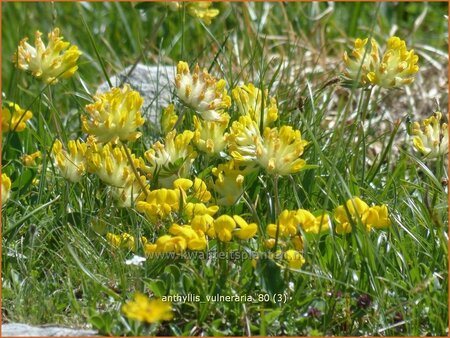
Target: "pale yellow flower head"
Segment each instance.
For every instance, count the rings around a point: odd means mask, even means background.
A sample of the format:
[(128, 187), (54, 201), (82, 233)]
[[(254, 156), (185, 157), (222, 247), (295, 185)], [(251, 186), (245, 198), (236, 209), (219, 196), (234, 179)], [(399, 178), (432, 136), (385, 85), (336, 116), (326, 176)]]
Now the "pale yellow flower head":
[(84, 143), (79, 140), (70, 140), (67, 145), (68, 151), (64, 150), (60, 141), (61, 140), (56, 140), (53, 145), (51, 154), (54, 160), (55, 165), (59, 170), (62, 176), (68, 180), (72, 182), (79, 182), (84, 174), (86, 170), (86, 153), (88, 149), (88, 144)]
[(163, 301), (160, 299), (153, 299), (151, 300), (144, 295), (139, 293), (134, 294), (134, 299), (129, 301), (122, 306), (122, 311), (126, 317), (143, 322), (151, 324), (156, 323), (163, 321), (168, 321), (173, 318), (172, 305), (168, 302)]
[(241, 115), (248, 115), (255, 121), (257, 126), (261, 127), (261, 116), (263, 120), (263, 128), (268, 126), (278, 119), (278, 111), (276, 99), (268, 97), (268, 90), (264, 90), (264, 94), (261, 90), (250, 83), (250, 84), (237, 87), (232, 90), (232, 96), (235, 103), (236, 104)]
[(263, 141), (257, 124), (248, 114), (240, 117), (238, 121), (234, 121), (230, 129), (230, 133), (227, 137), (229, 151), (233, 158), (238, 162), (252, 162), (256, 160), (257, 156), (257, 145)]
[[(124, 187), (112, 187), (111, 191), (119, 207), (130, 207), (137, 202), (145, 199), (145, 194), (142, 190), (141, 186), (147, 187), (147, 183), (145, 176), (140, 176), (141, 185), (139, 182), (134, 175), (131, 175), (127, 181)], [(148, 192), (148, 190), (146, 187), (146, 191)]]
[(32, 118), (33, 116), (32, 112), (28, 110), (26, 111), (17, 104), (10, 102), (2, 108), (2, 114), (1, 118), (2, 124), (2, 132), (6, 132), (10, 131), (21, 132), (26, 129), (26, 122)]
[(152, 148), (146, 151), (144, 155), (145, 159), (149, 162), (149, 166), (145, 166), (145, 170), (153, 174), (158, 173), (158, 182), (164, 187), (171, 187), (174, 180), (179, 177), (186, 177), (190, 170), (193, 161), (197, 154), (195, 152), (190, 144), (194, 134), (192, 131), (186, 130), (182, 133), (177, 135), (175, 130), (168, 133), (166, 136), (163, 144), (159, 141), (152, 145)]
[(82, 53), (78, 50), (77, 46), (72, 45), (68, 42), (64, 42), (60, 34), (59, 28), (56, 28), (48, 34), (48, 43), (46, 47), (41, 38), (42, 33), (38, 31), (35, 34), (35, 42), (34, 47), (27, 42), (28, 38), (22, 39), (14, 55), (13, 60), (16, 67), (21, 70), (30, 71), (32, 75), (48, 84), (53, 84), (57, 83), (59, 78), (68, 78), (72, 76), (78, 68), (76, 63), (79, 57)]
[(118, 140), (125, 141), (134, 141), (142, 135), (136, 130), (146, 121), (142, 118), (140, 110), (143, 103), (143, 99), (137, 91), (132, 90), (127, 83), (122, 89), (113, 87), (110, 91), (94, 96), (94, 103), (90, 104), (85, 107), (88, 116), (83, 115), (81, 116), (83, 131), (96, 137), (99, 142), (105, 143), (110, 141), (115, 142)]
[[(162, 131), (165, 135), (170, 132), (174, 128), (176, 123), (178, 119), (178, 115), (175, 113), (174, 104), (170, 104), (163, 110), (160, 121)], [(183, 114), (183, 118), (184, 120), (184, 116)]]
[(206, 69), (200, 72), (200, 66), (196, 65), (192, 74), (186, 62), (180, 61), (177, 66), (177, 73), (175, 83), (178, 97), (188, 106), (195, 110), (205, 120), (215, 121), (222, 120), (223, 110), (229, 108), (231, 104), (231, 98), (229, 97), (225, 88), (226, 82), (222, 79), (218, 81), (208, 73)]
[(237, 204), (244, 191), (244, 178), (248, 170), (241, 170), (234, 160), (228, 162), (223, 164), (219, 164), (218, 166), (212, 169), (212, 174), (216, 177), (213, 186), (214, 191), (217, 193), (218, 197), (216, 201), (219, 205), (229, 206)]
[(256, 157), (259, 164), (270, 174), (288, 175), (302, 170), (306, 163), (305, 161), (299, 157), (303, 154), (304, 148), (308, 143), (308, 142), (302, 139), (301, 134), (299, 130), (295, 130), (290, 126), (282, 126), (280, 129), (276, 128), (266, 128), (264, 134), (262, 142), (257, 143)]
[[(128, 184), (130, 179), (134, 179), (134, 175), (128, 161), (125, 151), (124, 146), (117, 146), (115, 147), (110, 143), (103, 145), (96, 145), (92, 147), (87, 156), (89, 172), (94, 173), (105, 183), (114, 187), (124, 188)], [(135, 167), (139, 167), (140, 161), (136, 159), (134, 154), (131, 154)]]
[(6, 203), (10, 196), (11, 190), (11, 181), (9, 177), (7, 175), (3, 173), (1, 177), (1, 203), (2, 205)]
[(385, 88), (393, 88), (413, 83), (415, 74), (419, 71), (418, 61), (418, 57), (413, 50), (407, 51), (406, 42), (395, 36), (388, 38), (385, 52), (380, 58), (378, 43), (373, 39), (371, 39), (371, 47), (364, 56), (365, 49), (368, 39), (355, 39), (355, 47), (351, 54), (351, 58), (344, 52), (344, 61), (347, 68), (344, 74), (348, 79), (359, 82), (360, 86), (378, 85)]
[(224, 150), (227, 144), (226, 139), (228, 134), (225, 131), (228, 126), (228, 123), (230, 118), (228, 114), (224, 113), (220, 121), (208, 121), (199, 119), (197, 116), (194, 116), (194, 124), (195, 128), (193, 141), (199, 150), (209, 155), (219, 154), (220, 152)]
[(447, 154), (449, 145), (448, 140), (448, 127), (447, 123), (441, 123), (442, 116), (442, 112), (437, 112), (422, 122), (422, 128), (418, 122), (414, 123), (412, 128), (413, 142), (414, 148), (427, 158), (432, 159)]

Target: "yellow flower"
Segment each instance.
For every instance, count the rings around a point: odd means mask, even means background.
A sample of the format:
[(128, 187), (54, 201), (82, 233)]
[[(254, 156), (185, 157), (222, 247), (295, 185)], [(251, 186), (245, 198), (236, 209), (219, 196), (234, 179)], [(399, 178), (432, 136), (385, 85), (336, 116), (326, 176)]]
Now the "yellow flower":
[(256, 155), (258, 163), (269, 173), (273, 174), (286, 175), (298, 172), (306, 165), (305, 160), (299, 158), (303, 154), (304, 148), (308, 142), (302, 139), (301, 134), (299, 130), (295, 130), (290, 126), (283, 126), (279, 129), (275, 128), (272, 129), (268, 128), (265, 129), (264, 134), (263, 141), (257, 145)]
[(216, 234), (220, 241), (227, 242), (229, 242), (232, 238), (232, 233), (235, 228), (236, 228), (236, 224), (232, 217), (231, 217), (227, 215), (222, 215), (217, 218), (214, 222), (214, 229)]
[(11, 181), (9, 177), (7, 175), (3, 173), (1, 177), (1, 203), (2, 205), (6, 203), (10, 196), (11, 190)]
[(220, 121), (207, 121), (201, 120), (194, 115), (194, 124), (195, 128), (193, 140), (198, 149), (210, 155), (218, 154), (223, 151), (226, 146), (226, 139), (228, 134), (225, 131), (228, 125), (230, 118), (228, 114), (224, 113)]
[[(164, 109), (163, 110), (161, 117), (161, 122), (160, 120), (162, 130), (164, 134), (168, 133), (174, 128), (176, 123), (178, 119), (178, 115), (175, 113), (174, 108), (174, 104), (169, 104), (169, 106)], [(183, 114), (183, 118), (184, 120), (184, 116)]]
[(200, 1), (196, 2), (185, 2), (187, 13), (192, 16), (200, 19), (207, 25), (211, 24), (211, 20), (219, 14), (220, 12), (219, 10), (214, 8), (209, 8), (212, 4), (212, 2), (206, 1)]
[(62, 143), (58, 140), (56, 140), (53, 145), (51, 154), (54, 160), (55, 166), (58, 167), (62, 176), (72, 182), (79, 182), (86, 171), (85, 156), (88, 149), (88, 144), (85, 143), (78, 140), (70, 140), (67, 145), (68, 149), (68, 152), (62, 148)]
[(352, 223), (356, 224), (360, 223), (364, 225), (367, 231), (371, 231), (372, 227), (379, 229), (383, 229), (389, 227), (391, 222), (389, 218), (387, 205), (369, 207), (366, 203), (357, 197), (348, 200), (345, 205), (338, 206), (334, 212), (334, 218), (337, 224), (336, 228), (336, 232), (340, 234), (345, 233), (350, 233), (352, 230)]
[(56, 28), (48, 34), (48, 44), (46, 47), (41, 38), (42, 33), (38, 31), (35, 34), (35, 48), (27, 43), (28, 38), (24, 38), (20, 42), (16, 52), (14, 54), (13, 61), (16, 67), (21, 70), (30, 71), (32, 75), (48, 84), (56, 84), (59, 77), (64, 78), (68, 78), (72, 76), (79, 67), (75, 64), (82, 53), (78, 50), (77, 46), (70, 46), (70, 42), (64, 42), (62, 37), (60, 37), (60, 30)]
[[(365, 49), (368, 39), (355, 39), (355, 47), (351, 54), (353, 58), (349, 58), (348, 54), (344, 52), (344, 61), (347, 67), (345, 74), (346, 77), (358, 82), (363, 86), (374, 85), (378, 85), (385, 88), (393, 88), (412, 83), (415, 75), (419, 69), (417, 64), (418, 60), (418, 56), (414, 54), (413, 50), (408, 51), (406, 47), (406, 42), (397, 37), (393, 36), (388, 39), (386, 51), (380, 59), (378, 44), (374, 39), (371, 39), (371, 49), (364, 58)], [(357, 77), (359, 73), (360, 77)]]
[(238, 165), (236, 164), (234, 160), (228, 162), (223, 164), (219, 164), (218, 167), (213, 168), (212, 171), (213, 175), (216, 177), (213, 187), (214, 191), (219, 195), (219, 197), (216, 202), (220, 205), (230, 206), (236, 204), (238, 202), (244, 191), (244, 177), (247, 171), (243, 170), (240, 170)]
[[(232, 90), (232, 96), (238, 108), (241, 115), (249, 115), (259, 128), (261, 125), (261, 115), (263, 118), (263, 128), (268, 126), (278, 119), (278, 112), (277, 103), (275, 98), (269, 98), (268, 94), (268, 90), (264, 90), (264, 96), (261, 90), (250, 84), (237, 87)], [(264, 98), (264, 104), (263, 101), (263, 96)]]
[(177, 135), (176, 131), (172, 131), (167, 134), (164, 141), (164, 144), (160, 143), (159, 141), (152, 145), (152, 149), (147, 150), (143, 156), (149, 161), (150, 165), (145, 167), (146, 171), (154, 175), (157, 171), (158, 177), (158, 182), (165, 187), (171, 187), (174, 180), (178, 177), (184, 177), (188, 175), (193, 161), (197, 154), (193, 149), (190, 143), (193, 137), (193, 131), (186, 130), (181, 134)]
[(125, 141), (134, 141), (141, 136), (141, 133), (136, 131), (138, 127), (144, 124), (145, 120), (142, 118), (140, 110), (143, 103), (143, 99), (137, 91), (132, 90), (127, 83), (122, 89), (113, 87), (110, 91), (94, 96), (94, 103), (85, 106), (88, 116), (82, 115), (81, 118), (83, 131), (96, 137), (99, 142), (105, 143), (111, 141), (115, 144), (118, 140)]
[(164, 235), (160, 237), (159, 237), (156, 243), (157, 249), (156, 247), (156, 252), (164, 252), (162, 253), (169, 252), (181, 253), (184, 252), (187, 248), (187, 242), (185, 238), (181, 236), (176, 236)]
[(308, 211), (303, 209), (299, 209), (296, 214), (298, 221), (305, 233), (320, 234), (318, 233), (329, 231), (329, 215), (325, 214), (315, 217), (312, 213)]
[(185, 225), (181, 226), (175, 223), (169, 228), (169, 232), (173, 235), (182, 237), (186, 239), (188, 249), (200, 251), (205, 249), (207, 245), (207, 240), (205, 235), (203, 231), (199, 230), (195, 230), (189, 225)]
[(413, 144), (414, 148), (428, 158), (437, 158), (437, 157), (448, 153), (448, 128), (447, 123), (441, 123), (442, 115), (441, 111), (436, 113), (423, 121), (423, 130), (418, 122), (414, 123), (412, 128), (413, 140)]
[[(117, 146), (113, 148), (112, 144), (109, 143), (104, 145), (94, 145), (87, 155), (88, 165), (88, 169), (91, 173), (95, 173), (103, 182), (114, 187), (124, 188), (129, 182), (129, 180), (134, 178), (134, 175), (128, 161), (125, 151), (124, 146)], [(135, 167), (140, 167), (140, 160), (136, 159), (134, 154), (132, 154), (132, 159), (134, 163)]]
[(11, 102), (6, 106), (2, 108), (2, 114), (1, 118), (2, 122), (2, 132), (14, 131), (19, 132), (25, 130), (26, 126), (26, 122), (32, 118), (33, 116), (32, 112), (28, 110), (26, 111), (17, 104)]
[[(287, 210), (283, 210), (278, 217), (278, 225), (279, 229), (278, 232), (278, 237), (284, 237), (293, 236), (297, 234), (298, 230), (297, 228), (299, 224), (299, 220), (297, 215), (297, 211)], [(272, 238), (276, 238), (277, 224), (269, 224), (266, 229), (267, 234)]]
[(197, 63), (192, 75), (186, 62), (180, 61), (177, 66), (177, 73), (175, 83), (178, 97), (187, 105), (200, 114), (203, 119), (217, 121), (223, 119), (223, 110), (229, 108), (231, 104), (231, 98), (228, 96), (225, 88), (226, 82), (222, 79), (218, 81), (207, 72), (206, 69), (201, 72)]
[[(128, 250), (135, 251), (135, 237), (127, 233), (123, 233), (119, 235), (107, 232), (109, 233), (106, 234), (106, 238), (111, 245), (116, 248), (127, 248)], [(145, 239), (146, 243), (147, 239)]]
[(146, 217), (152, 221), (156, 221), (159, 219), (163, 219), (169, 216), (173, 212), (178, 211), (180, 203), (180, 191), (177, 189), (167, 189), (164, 188), (160, 189), (154, 190), (148, 193), (147, 198), (143, 201), (138, 201), (136, 204), (136, 208), (138, 212), (144, 213)]
[(40, 151), (37, 151), (31, 154), (24, 154), (21, 158), (21, 160), (25, 167), (26, 166), (36, 166), (37, 164), (37, 159), (39, 159), (43, 156), (42, 155)]
[(257, 232), (257, 225), (256, 223), (252, 223), (248, 224), (243, 218), (237, 215), (234, 215), (233, 218), (236, 223), (239, 227), (240, 228), (235, 229), (233, 233), (233, 235), (242, 240), (246, 240), (251, 238), (255, 236)]
[(200, 230), (205, 233), (212, 237), (215, 237), (215, 234), (213, 226), (214, 220), (213, 216), (216, 214), (219, 209), (219, 207), (215, 205), (207, 206), (202, 203), (194, 203), (188, 202), (184, 207), (183, 212), (184, 214), (190, 222), (191, 225), (194, 230)]
[(292, 250), (288, 250), (284, 253), (284, 257), (287, 262), (289, 268), (296, 269), (300, 269), (303, 265), (305, 262), (305, 260), (303, 256), (300, 252), (290, 249)]
[(171, 304), (160, 299), (149, 300), (144, 294), (136, 293), (133, 300), (129, 301), (122, 306), (122, 311), (125, 315), (127, 317), (131, 319), (141, 321), (147, 323), (155, 323), (163, 321), (167, 321), (172, 320), (173, 316)]

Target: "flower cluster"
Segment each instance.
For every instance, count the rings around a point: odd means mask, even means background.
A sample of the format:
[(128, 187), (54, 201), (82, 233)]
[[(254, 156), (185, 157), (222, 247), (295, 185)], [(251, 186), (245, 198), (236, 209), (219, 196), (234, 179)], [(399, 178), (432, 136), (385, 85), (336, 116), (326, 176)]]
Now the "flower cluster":
[(370, 42), (370, 51), (365, 49), (369, 38), (363, 39), (355, 39), (354, 47), (350, 57), (345, 51), (344, 58), (346, 69), (345, 76), (350, 79), (357, 82), (361, 86), (377, 85), (386, 88), (392, 88), (413, 83), (415, 74), (420, 70), (417, 64), (419, 59), (413, 50), (407, 51), (406, 42), (395, 36), (388, 38), (386, 49), (383, 55), (380, 56), (378, 43), (372, 38)]
[(173, 316), (171, 304), (160, 299), (153, 299), (151, 300), (144, 295), (139, 293), (134, 294), (134, 299), (129, 301), (122, 306), (122, 311), (125, 315), (127, 317), (131, 319), (140, 321), (151, 324), (152, 323), (158, 323), (158, 322), (171, 320)]
[(35, 34), (35, 40), (34, 47), (27, 42), (28, 37), (21, 40), (13, 58), (14, 63), (18, 69), (32, 72), (32, 75), (48, 84), (56, 84), (60, 78), (68, 78), (72, 76), (78, 68), (76, 63), (81, 54), (77, 47), (73, 45), (71, 47), (69, 42), (64, 42), (60, 34), (59, 28), (56, 28), (48, 34), (48, 42), (47, 47), (41, 39), (42, 33), (38, 31)]
[(17, 104), (11, 102), (2, 108), (2, 114), (1, 118), (2, 124), (2, 132), (6, 132), (10, 131), (21, 132), (25, 130), (27, 121), (31, 119), (33, 115), (31, 111), (23, 109)]
[(62, 144), (60, 140), (56, 140), (53, 145), (52, 150), (52, 155), (54, 159), (55, 166), (59, 168), (61, 175), (68, 180), (72, 182), (79, 182), (86, 171), (86, 160), (85, 158), (88, 147), (87, 144), (78, 140), (70, 140), (68, 143), (68, 151), (63, 149)]
[(413, 143), (414, 148), (424, 156), (431, 159), (444, 155), (448, 153), (448, 127), (447, 123), (441, 123), (442, 117), (442, 112), (437, 112), (428, 118), (422, 121), (423, 130), (418, 122), (414, 122), (412, 127)]
[(90, 115), (86, 116), (81, 116), (83, 131), (96, 137), (99, 142), (116, 142), (117, 140), (124, 141), (134, 141), (141, 136), (141, 133), (136, 131), (137, 128), (144, 124), (145, 120), (142, 117), (140, 111), (143, 103), (143, 99), (137, 91), (132, 90), (129, 85), (125, 85), (122, 89), (113, 87), (110, 91), (94, 96), (95, 102), (86, 106), (86, 112)]
[(336, 223), (336, 233), (343, 234), (352, 232), (353, 226), (360, 224), (362, 224), (368, 232), (373, 228), (378, 229), (384, 229), (390, 226), (391, 222), (389, 218), (388, 210), (386, 205), (375, 206), (369, 207), (364, 201), (357, 197), (346, 201), (346, 203), (337, 207), (334, 211), (334, 219)]

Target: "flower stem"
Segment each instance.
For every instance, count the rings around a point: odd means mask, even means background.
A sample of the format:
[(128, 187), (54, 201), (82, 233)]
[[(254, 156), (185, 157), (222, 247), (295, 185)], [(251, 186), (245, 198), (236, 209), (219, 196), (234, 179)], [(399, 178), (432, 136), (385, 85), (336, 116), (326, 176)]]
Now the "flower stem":
[(273, 250), (275, 252), (277, 248), (278, 243), (280, 226), (278, 218), (279, 218), (280, 210), (279, 196), (278, 185), (278, 180), (279, 176), (275, 175), (273, 178), (274, 192), (274, 200), (275, 198), (274, 205), (275, 213), (277, 221), (276, 225), (277, 224), (275, 239), (275, 244)]

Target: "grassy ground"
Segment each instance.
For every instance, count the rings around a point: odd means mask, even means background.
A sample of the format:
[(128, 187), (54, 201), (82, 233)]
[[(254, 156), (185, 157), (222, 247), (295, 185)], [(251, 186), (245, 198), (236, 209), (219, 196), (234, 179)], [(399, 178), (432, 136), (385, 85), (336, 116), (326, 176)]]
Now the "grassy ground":
[[(414, 151), (406, 131), (409, 122), (431, 115), (437, 107), (436, 96), (445, 116), (447, 104), (447, 3), (306, 3), (214, 4), (222, 13), (208, 26), (182, 12), (171, 12), (162, 4), (113, 3), (2, 3), (2, 92), (4, 98), (29, 108), (35, 114), (29, 127), (22, 133), (3, 133), (2, 170), (12, 178), (12, 197), (2, 208), (2, 307), (3, 320), (83, 326), (89, 323), (105, 334), (222, 335), (448, 335), (448, 212), (447, 191), (441, 180), (448, 178), (445, 159), (425, 160)], [(274, 179), (263, 171), (246, 179), (246, 203), (220, 209), (220, 214), (256, 214), (262, 229), (275, 220), (277, 201), (282, 209), (332, 210), (353, 196), (360, 196), (370, 204), (387, 204), (393, 225), (387, 230), (367, 233), (358, 229), (348, 235), (304, 235), (306, 264), (298, 271), (281, 268), (271, 260), (261, 260), (254, 269), (251, 261), (186, 259), (147, 261), (142, 268), (123, 264), (132, 253), (110, 247), (103, 234), (124, 231), (153, 238), (155, 227), (133, 208), (118, 209), (94, 174), (74, 185), (63, 179), (52, 164), (49, 153), (57, 133), (50, 117), (56, 114), (63, 141), (83, 136), (78, 118), (100, 82), (139, 59), (145, 63), (175, 64), (179, 60), (200, 64), (227, 81), (229, 90), (240, 82), (253, 82), (277, 97), (280, 117), (275, 125), (289, 124), (301, 130), (303, 138), (310, 142), (302, 157), (315, 168), (281, 178), (278, 183), (278, 201), (274, 195)], [(374, 91), (368, 100), (366, 91), (326, 83), (340, 75), (344, 50), (350, 51), (354, 38), (373, 35), (380, 43), (392, 35), (400, 36), (420, 56), (420, 70), (415, 83), (404, 89)], [(49, 89), (30, 76), (13, 68), (11, 58), (22, 36), (32, 36), (37, 29), (45, 33), (59, 26), (64, 37), (83, 51), (77, 75)], [(187, 302), (174, 304), (174, 320), (150, 328), (125, 319), (119, 308), (138, 290), (159, 297), (166, 295), (263, 295), (259, 302)], [(210, 250), (260, 250), (265, 236), (261, 234), (244, 245), (234, 243), (225, 248), (212, 240)], [(23, 166), (19, 156), (39, 150), (43, 153), (41, 170)], [(131, 148), (138, 155), (162, 135), (149, 134), (145, 125), (143, 138)], [(196, 161), (194, 168), (197, 174), (220, 160)], [(265, 295), (282, 295), (283, 301), (265, 301)], [(238, 109), (233, 105), (228, 113), (237, 120)], [(180, 129), (192, 127), (188, 117)]]

